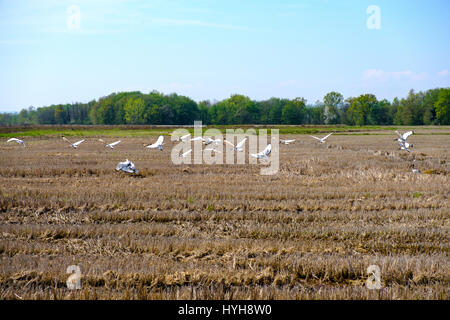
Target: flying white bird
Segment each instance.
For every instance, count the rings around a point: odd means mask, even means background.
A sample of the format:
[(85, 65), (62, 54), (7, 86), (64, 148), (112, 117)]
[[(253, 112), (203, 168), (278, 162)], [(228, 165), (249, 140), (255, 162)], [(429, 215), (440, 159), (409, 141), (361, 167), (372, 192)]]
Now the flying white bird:
[(105, 140), (99, 139), (99, 141), (106, 144), (105, 147), (110, 147), (108, 148), (114, 149), (114, 145), (115, 146), (121, 142), (121, 140), (108, 144), (105, 143), (107, 142), (103, 141)]
[(75, 149), (78, 148), (79, 145), (85, 141), (84, 139), (74, 143), (71, 143), (68, 139), (63, 136), (63, 138), (62, 136), (63, 140), (69, 143), (71, 147)]
[(280, 142), (287, 145), (294, 142), (295, 140), (296, 139), (288, 140), (280, 139)]
[(123, 162), (119, 162), (118, 166), (117, 164), (116, 170), (119, 171), (121, 170), (128, 173), (136, 173), (140, 172), (138, 171), (133, 163), (127, 159)]
[(394, 141), (396, 141), (400, 140), (405, 142), (409, 136), (413, 134), (415, 132), (411, 131), (405, 132), (403, 135), (401, 134), (397, 131), (394, 132), (398, 135), (398, 138), (394, 139)]
[(190, 135), (190, 133), (183, 136), (179, 137), (178, 138), (177, 136), (175, 141), (182, 141), (184, 142)]
[(401, 150), (405, 150), (409, 152), (410, 152), (409, 148), (413, 147), (413, 145), (408, 143), (407, 141), (406, 141), (408, 137), (414, 133), (413, 131), (409, 131), (403, 134), (403, 135), (401, 134), (397, 131), (395, 131), (398, 136), (398, 138), (395, 138), (394, 141), (397, 141), (399, 144)]
[(268, 157), (271, 152), (271, 149), (272, 147), (270, 143), (263, 151), (256, 154), (251, 154), (251, 156), (255, 158), (260, 159), (268, 160)]
[(180, 157), (185, 158), (192, 152), (192, 149), (191, 149), (186, 152), (182, 154), (180, 154)]
[(157, 148), (162, 151), (163, 150), (162, 147), (164, 144), (164, 135), (163, 137), (162, 135), (158, 137), (157, 141), (153, 144), (145, 146), (147, 148), (149, 148), (153, 149)]
[(245, 138), (239, 142), (236, 146), (232, 143), (227, 140), (225, 140), (223, 141), (233, 147), (234, 150), (239, 151), (243, 151), (243, 150), (242, 146), (244, 145), (247, 138)]
[(6, 142), (16, 142), (23, 145), (25, 147), (26, 147), (25, 142), (22, 140), (15, 138), (11, 138)]
[(400, 150), (407, 150), (405, 151), (410, 152), (410, 149), (409, 148), (413, 147), (413, 145), (408, 143), (409, 142), (404, 141), (400, 141), (399, 139), (399, 142)]
[(314, 137), (316, 136), (310, 136), (312, 137), (318, 140), (319, 140), (320, 143), (325, 143), (325, 141), (329, 136), (333, 134), (334, 133), (331, 133), (322, 138)]
[(218, 145), (219, 141), (220, 142), (222, 141), (219, 139), (215, 139), (209, 138), (205, 141), (205, 145), (210, 145), (208, 144), (215, 143), (213, 144)]

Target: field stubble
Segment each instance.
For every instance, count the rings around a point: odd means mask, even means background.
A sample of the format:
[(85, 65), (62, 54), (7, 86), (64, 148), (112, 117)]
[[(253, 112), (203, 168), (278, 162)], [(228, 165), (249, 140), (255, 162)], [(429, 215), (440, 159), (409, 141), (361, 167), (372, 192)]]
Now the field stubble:
[[(280, 171), (274, 176), (259, 176), (259, 165), (173, 165), (170, 160), (171, 142), (167, 142), (163, 152), (141, 148), (149, 139), (138, 137), (127, 138), (114, 150), (108, 149), (91, 137), (75, 151), (58, 138), (28, 138), (27, 148), (8, 144), (0, 145), (1, 166), (0, 171), (0, 299), (414, 299), (448, 299), (449, 281), (449, 222), (450, 164), (448, 135), (412, 135), (415, 148), (410, 155), (398, 150), (390, 135), (334, 135), (322, 146), (303, 134), (288, 136), (297, 139), (294, 145), (280, 145)], [(367, 267), (373, 264), (380, 266), (383, 289), (370, 291), (366, 286)], [(66, 286), (68, 265), (79, 265), (82, 273), (82, 289), (70, 291)], [(140, 171), (140, 175), (132, 176), (114, 171), (117, 162), (131, 159)], [(413, 159), (421, 174), (411, 173)]]

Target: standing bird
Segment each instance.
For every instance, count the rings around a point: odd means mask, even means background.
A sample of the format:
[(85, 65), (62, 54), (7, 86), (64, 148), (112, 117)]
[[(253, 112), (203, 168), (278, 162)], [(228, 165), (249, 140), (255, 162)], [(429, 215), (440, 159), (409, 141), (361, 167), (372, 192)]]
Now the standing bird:
[(247, 138), (245, 138), (239, 142), (236, 146), (232, 143), (227, 140), (225, 140), (223, 141), (233, 147), (234, 150), (239, 151), (243, 151), (243, 150), (242, 146), (244, 145)]
[(162, 147), (164, 144), (164, 135), (163, 137), (162, 135), (158, 137), (157, 141), (153, 144), (145, 146), (147, 148), (149, 148), (153, 149), (157, 148), (162, 151), (163, 150)]
[(319, 140), (320, 143), (325, 143), (325, 141), (329, 136), (333, 134), (334, 133), (331, 133), (322, 138), (314, 137), (316, 136), (310, 136), (313, 138)]
[(256, 154), (251, 154), (251, 156), (255, 158), (260, 159), (268, 160), (268, 157), (271, 152), (271, 149), (272, 147), (270, 143), (263, 151)]
[(121, 170), (122, 171), (129, 173), (136, 173), (140, 172), (138, 171), (133, 163), (127, 159), (123, 162), (118, 162), (120, 163), (116, 166), (116, 170), (119, 171)]
[(107, 142), (103, 141), (105, 140), (99, 139), (99, 141), (106, 144), (105, 147), (110, 147), (108, 148), (114, 149), (114, 145), (115, 146), (121, 142), (121, 140), (108, 144), (105, 143)]
[(25, 147), (26, 147), (25, 142), (22, 140), (15, 138), (11, 138), (6, 142), (16, 142), (23, 145)]
[(71, 143), (68, 139), (63, 136), (62, 139), (70, 144), (70, 148), (71, 147), (75, 149), (77, 149), (79, 145), (85, 141), (84, 139), (74, 143)]

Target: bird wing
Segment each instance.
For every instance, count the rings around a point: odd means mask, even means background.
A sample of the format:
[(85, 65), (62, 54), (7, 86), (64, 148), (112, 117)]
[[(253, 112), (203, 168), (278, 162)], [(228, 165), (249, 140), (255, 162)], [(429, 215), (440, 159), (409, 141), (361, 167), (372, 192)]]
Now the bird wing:
[(192, 151), (192, 149), (191, 149), (186, 152), (182, 154), (182, 157), (184, 157), (191, 153)]
[(116, 165), (116, 170), (122, 170), (128, 166), (130, 162), (127, 158), (126, 161), (123, 162), (119, 162), (117, 166)]
[(402, 137), (405, 141), (409, 136), (413, 134), (413, 131), (409, 131), (405, 133), (404, 133)]
[(164, 136), (159, 136), (156, 142), (153, 144), (146, 146), (146, 148), (157, 148), (162, 145), (164, 140)]
[(398, 136), (399, 138), (403, 139), (403, 136), (396, 130), (395, 132)]
[(66, 137), (62, 137), (63, 140), (71, 144), (71, 143)]
[(187, 134), (183, 136), (179, 139), (182, 140), (183, 140), (190, 136), (190, 134)]
[(322, 139), (324, 140), (328, 138), (329, 136), (333, 134), (334, 133), (331, 133), (327, 135)]
[(86, 140), (82, 139), (84, 140), (81, 140), (77, 142), (76, 142), (72, 145), (77, 146), (84, 142)]
[(262, 153), (267, 156), (271, 153), (271, 151), (272, 145), (270, 144), (268, 145), (267, 146)]
[(11, 142), (15, 141), (19, 143), (20, 143), (21, 140), (20, 140), (16, 138), (11, 138), (6, 142)]
[(285, 143), (291, 143), (295, 141), (295, 139), (291, 140), (284, 140)]
[(203, 137), (196, 137), (189, 140), (192, 141), (200, 141), (198, 140), (204, 141)]
[(247, 138), (245, 138), (239, 142), (236, 146), (236, 148), (240, 148), (244, 145)]
[(102, 142), (103, 143), (107, 143), (102, 139), (98, 139), (98, 141)]
[(115, 142), (114, 142), (108, 145), (113, 146), (114, 146), (120, 143), (122, 141), (120, 140)]
[(319, 138), (314, 136), (309, 136), (316, 139), (320, 141), (323, 140)]
[(164, 138), (164, 136), (160, 135), (162, 136), (159, 136), (155, 144), (158, 146), (163, 144)]
[(235, 147), (234, 144), (227, 140), (224, 140), (224, 142), (228, 144), (234, 148)]

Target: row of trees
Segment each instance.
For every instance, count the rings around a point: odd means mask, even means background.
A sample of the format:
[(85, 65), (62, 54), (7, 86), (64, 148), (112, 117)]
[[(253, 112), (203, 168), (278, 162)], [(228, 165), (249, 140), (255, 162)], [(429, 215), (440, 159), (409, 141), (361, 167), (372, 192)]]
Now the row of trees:
[(411, 90), (406, 98), (400, 99), (396, 98), (391, 102), (387, 100), (379, 100), (371, 93), (345, 99), (339, 92), (330, 92), (321, 100), (310, 106), (304, 98), (287, 99), (273, 98), (261, 101), (252, 100), (248, 97), (237, 94), (218, 102), (202, 101), (198, 103), (187, 97), (175, 94), (165, 95), (156, 91), (145, 94), (138, 92), (126, 92), (116, 93), (84, 104), (80, 103), (53, 105), (46, 107), (24, 109), (17, 113), (0, 113), (0, 125), (35, 124), (133, 124), (177, 125), (193, 124), (194, 120), (202, 120), (204, 124), (285, 124), (289, 125), (308, 124), (384, 125), (430, 125), (435, 124), (450, 125), (450, 88), (439, 88), (417, 93)]

